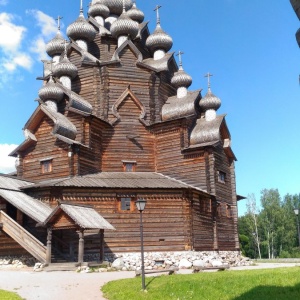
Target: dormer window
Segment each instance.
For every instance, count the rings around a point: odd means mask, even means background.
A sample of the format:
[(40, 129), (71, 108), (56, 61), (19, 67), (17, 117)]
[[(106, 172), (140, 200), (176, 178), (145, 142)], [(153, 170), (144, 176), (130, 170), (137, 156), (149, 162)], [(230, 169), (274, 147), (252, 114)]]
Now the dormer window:
[(41, 173), (43, 174), (47, 173), (51, 173), (53, 170), (53, 159), (51, 158), (49, 159), (42, 160), (40, 161), (41, 167)]
[(123, 171), (126, 172), (135, 172), (136, 170), (136, 161), (122, 161), (123, 163)]

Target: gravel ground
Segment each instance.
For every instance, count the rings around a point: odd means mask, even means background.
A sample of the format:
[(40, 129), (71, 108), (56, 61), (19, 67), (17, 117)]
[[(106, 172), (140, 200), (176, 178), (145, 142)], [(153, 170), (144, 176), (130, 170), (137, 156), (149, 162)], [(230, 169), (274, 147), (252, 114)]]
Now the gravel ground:
[[(28, 269), (12, 270), (0, 270), (0, 289), (2, 289), (16, 292), (23, 298), (27, 300), (64, 300), (68, 299), (77, 300), (93, 300), (95, 299), (100, 300), (104, 299), (100, 290), (101, 286), (110, 281), (126, 278), (133, 278), (136, 273), (131, 271), (125, 272), (91, 273), (87, 273), (65, 272), (61, 271), (53, 272), (33, 272), (32, 269), (26, 268)], [(261, 269), (268, 268), (287, 267), (300, 266), (300, 263), (259, 263), (254, 266), (248, 267), (238, 267), (232, 268), (229, 270)], [(191, 270), (179, 270), (181, 271), (178, 273), (187, 274), (191, 273)]]

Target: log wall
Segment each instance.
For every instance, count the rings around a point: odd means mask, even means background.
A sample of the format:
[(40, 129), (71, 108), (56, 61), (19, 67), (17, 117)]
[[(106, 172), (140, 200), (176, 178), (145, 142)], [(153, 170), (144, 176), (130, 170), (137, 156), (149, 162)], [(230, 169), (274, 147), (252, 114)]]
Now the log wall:
[[(181, 251), (191, 248), (191, 237), (190, 216), (189, 212), (190, 208), (189, 202), (182, 192), (169, 191), (165, 191), (158, 194), (157, 191), (138, 192), (121, 190), (121, 194), (127, 194), (134, 195), (133, 200), (141, 197), (147, 200), (147, 205), (143, 215), (144, 233), (145, 251)], [(63, 201), (70, 201), (78, 204), (93, 205), (96, 210), (109, 222), (116, 228), (116, 231), (105, 230), (105, 252), (136, 252), (140, 251), (140, 238), (139, 213), (133, 204), (134, 211), (119, 211), (118, 197), (116, 197), (116, 191), (99, 192), (99, 190), (77, 190), (66, 189), (63, 193)]]
[(206, 174), (206, 167), (204, 155), (204, 152), (199, 150), (191, 153), (187, 153), (183, 154), (182, 152), (184, 136), (184, 132), (179, 125), (174, 122), (168, 124), (164, 124), (161, 126), (155, 128), (154, 132), (156, 139), (156, 149), (155, 147), (157, 171), (158, 172), (176, 179), (181, 180), (187, 183), (205, 190), (207, 189)]
[[(54, 178), (65, 177), (69, 175), (68, 150), (68, 146), (67, 144), (57, 140), (52, 134), (53, 126), (54, 126), (53, 121), (49, 118), (45, 116), (41, 122), (40, 125), (34, 133), (37, 139), (36, 145), (32, 148), (27, 150), (27, 152), (23, 154), (22, 166), (23, 172), (23, 178), (29, 180), (36, 181)], [(49, 158), (53, 159), (52, 160), (52, 172), (46, 173), (43, 174), (41, 170), (41, 161)]]
[(0, 230), (0, 256), (13, 256), (26, 255), (30, 256), (30, 254), (21, 246), (9, 236), (5, 233)]
[[(236, 206), (235, 183), (234, 170), (232, 161), (228, 159), (221, 145), (216, 148), (214, 152), (214, 159), (215, 169), (214, 178), (216, 194), (216, 198), (218, 202), (216, 221), (217, 221), (218, 241), (219, 249), (238, 249), (238, 246), (236, 242), (238, 237), (237, 234), (237, 211)], [(219, 170), (226, 173), (225, 182), (220, 182), (218, 175)]]

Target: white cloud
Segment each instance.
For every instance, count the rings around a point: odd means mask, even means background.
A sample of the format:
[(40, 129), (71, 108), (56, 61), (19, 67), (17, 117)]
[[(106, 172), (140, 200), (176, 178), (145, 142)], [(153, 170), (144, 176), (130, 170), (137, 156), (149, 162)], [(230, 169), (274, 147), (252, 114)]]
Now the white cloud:
[(29, 54), (23, 51), (22, 50), (22, 45), (27, 29), (14, 23), (15, 18), (13, 15), (3, 12), (0, 15), (0, 89), (9, 81), (12, 79), (12, 75), (19, 69), (23, 69), (30, 70), (33, 64), (33, 61)]
[(34, 53), (38, 54), (38, 59), (40, 60), (45, 59), (49, 59), (45, 51), (46, 43), (47, 42), (54, 37), (57, 32), (57, 24), (55, 20), (55, 19), (39, 10), (27, 10), (26, 13), (32, 15), (36, 19), (38, 27), (40, 28), (41, 32), (40, 34), (36, 36), (31, 44), (30, 50), (33, 54)]
[(40, 27), (41, 31), (41, 35), (45, 38), (53, 38), (57, 31), (57, 24), (55, 20), (55, 19), (39, 10), (27, 10), (27, 13), (32, 15), (36, 18), (37, 22), (37, 25)]
[(30, 56), (24, 53), (18, 53), (20, 54), (16, 54), (14, 58), (13, 56), (9, 61), (3, 62), (3, 66), (6, 70), (11, 72), (15, 71), (17, 67), (22, 67), (22, 68), (30, 70), (32, 66), (33, 62)]
[(30, 49), (31, 52), (34, 53), (38, 54), (38, 59), (41, 60), (49, 59), (49, 58), (46, 53), (46, 43), (42, 36), (38, 36), (32, 43)]
[(9, 157), (8, 154), (12, 152), (17, 146), (18, 145), (10, 144), (0, 144), (0, 173), (9, 173), (15, 171), (15, 162), (16, 158), (12, 157)]
[(17, 52), (20, 47), (22, 40), (24, 37), (24, 33), (26, 32), (26, 28), (22, 26), (15, 25), (13, 22), (13, 16), (7, 13), (3, 12), (4, 13), (0, 13), (0, 47), (6, 53), (11, 51), (13, 52)]
[(50, 38), (51, 38), (56, 34), (57, 30), (57, 24), (55, 20), (53, 18), (38, 10), (36, 12), (36, 18), (38, 22), (38, 24), (41, 28), (43, 36)]

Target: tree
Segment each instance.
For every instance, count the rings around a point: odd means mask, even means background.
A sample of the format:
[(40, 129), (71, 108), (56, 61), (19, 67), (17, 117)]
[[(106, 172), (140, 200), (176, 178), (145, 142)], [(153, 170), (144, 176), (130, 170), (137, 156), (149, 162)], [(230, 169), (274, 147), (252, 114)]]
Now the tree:
[(300, 252), (297, 229), (297, 220), (294, 211), (295, 208), (300, 209), (300, 194), (294, 195), (286, 194), (281, 201), (280, 195), (277, 189), (265, 189), (261, 191), (261, 207), (260, 212), (257, 208), (256, 201), (253, 194), (248, 195), (247, 206), (247, 213), (238, 219), (240, 243), (243, 254), (251, 258), (262, 257), (274, 258), (277, 257), (300, 257)]
[(249, 223), (251, 223), (249, 225), (252, 232), (252, 236), (254, 240), (255, 244), (257, 248), (259, 258), (261, 259), (260, 240), (258, 229), (257, 217), (258, 211), (254, 194), (252, 193), (253, 194), (249, 194), (247, 198), (247, 212), (250, 217)]
[(264, 240), (263, 245), (267, 246), (268, 259), (275, 258), (276, 254), (280, 252), (277, 246), (281, 243), (280, 239), (282, 239), (282, 235), (284, 231), (283, 226), (282, 214), (281, 203), (280, 195), (277, 189), (264, 189), (261, 193), (261, 199), (262, 211), (261, 213), (262, 227), (264, 235)]

